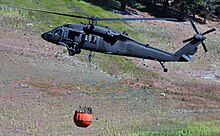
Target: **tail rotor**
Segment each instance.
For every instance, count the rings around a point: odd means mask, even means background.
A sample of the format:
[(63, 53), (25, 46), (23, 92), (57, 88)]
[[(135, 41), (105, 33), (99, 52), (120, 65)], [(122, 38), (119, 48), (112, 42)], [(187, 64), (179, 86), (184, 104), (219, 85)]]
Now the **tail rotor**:
[[(199, 34), (203, 36), (216, 30), (217, 29), (213, 28), (205, 32), (201, 33), (199, 32), (194, 23), (191, 19), (190, 22), (192, 26), (196, 33), (197, 34)], [(190, 37), (192, 38), (189, 38), (183, 41), (183, 43), (189, 42), (189, 41), (193, 40), (194, 37)], [(205, 52), (207, 52), (208, 51), (204, 43), (202, 41), (202, 45)]]

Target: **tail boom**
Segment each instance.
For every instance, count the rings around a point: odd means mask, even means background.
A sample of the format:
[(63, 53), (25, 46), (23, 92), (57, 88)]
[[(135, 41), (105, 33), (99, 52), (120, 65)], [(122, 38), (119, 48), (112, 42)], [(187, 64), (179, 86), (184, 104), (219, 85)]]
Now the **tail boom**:
[(194, 55), (197, 52), (198, 46), (207, 38), (201, 34), (197, 34), (195, 35), (194, 36), (191, 42), (187, 44), (176, 52), (175, 55), (176, 56), (179, 58), (178, 61), (183, 62), (187, 62), (191, 61), (190, 62), (194, 60), (190, 57), (190, 55)]

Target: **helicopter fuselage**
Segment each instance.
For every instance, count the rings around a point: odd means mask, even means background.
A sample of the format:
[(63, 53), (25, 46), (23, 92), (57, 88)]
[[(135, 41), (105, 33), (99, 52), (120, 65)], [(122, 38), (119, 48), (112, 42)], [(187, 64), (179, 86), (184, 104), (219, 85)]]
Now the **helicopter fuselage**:
[(72, 55), (79, 54), (81, 49), (109, 54), (118, 55), (128, 56), (132, 57), (155, 60), (163, 62), (164, 61), (177, 61), (179, 58), (173, 54), (158, 49), (150, 46), (147, 44), (143, 44), (136, 41), (130, 37), (125, 33), (123, 33), (113, 30), (108, 27), (105, 27), (87, 24), (65, 24), (43, 34), (42, 33), (42, 38), (52, 43), (60, 45), (67, 47)]
[(202, 33), (199, 32), (196, 27), (192, 20), (190, 22), (192, 26), (196, 33), (194, 36), (183, 41), (183, 43), (188, 43), (178, 50), (173, 54), (153, 47), (147, 44), (143, 44), (135, 40), (130, 37), (124, 32), (123, 33), (113, 30), (108, 27), (98, 26), (100, 25), (95, 25), (99, 21), (127, 21), (150, 20), (155, 20), (178, 21), (174, 18), (147, 18), (143, 17), (127, 18), (102, 18), (94, 16), (93, 17), (87, 14), (74, 6), (71, 6), (71, 8), (84, 15), (81, 16), (70, 14), (45, 10), (15, 6), (11, 6), (9, 7), (46, 13), (76, 18), (89, 20), (89, 24), (66, 24), (62, 26), (57, 27), (52, 30), (41, 35), (43, 39), (47, 41), (58, 45), (65, 46), (68, 50), (70, 55), (72, 56), (81, 52), (81, 49), (90, 50), (89, 60), (91, 60), (91, 51), (99, 52), (108, 54), (126, 56), (134, 57), (138, 58), (154, 60), (159, 62), (164, 69), (164, 73), (168, 71), (166, 67), (165, 69), (164, 63), (168, 61), (179, 62), (189, 62), (194, 60), (190, 57), (197, 52), (198, 47), (201, 43), (205, 52), (207, 52), (207, 48), (203, 42), (206, 38), (205, 35), (217, 30), (214, 28)]

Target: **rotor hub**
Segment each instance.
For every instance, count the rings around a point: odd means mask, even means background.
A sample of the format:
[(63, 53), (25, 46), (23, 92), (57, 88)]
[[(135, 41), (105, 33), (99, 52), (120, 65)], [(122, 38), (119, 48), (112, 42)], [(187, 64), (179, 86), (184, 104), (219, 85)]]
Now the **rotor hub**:
[(201, 34), (196, 34), (196, 36), (195, 34), (193, 38), (197, 40), (202, 41), (206, 39), (206, 37)]

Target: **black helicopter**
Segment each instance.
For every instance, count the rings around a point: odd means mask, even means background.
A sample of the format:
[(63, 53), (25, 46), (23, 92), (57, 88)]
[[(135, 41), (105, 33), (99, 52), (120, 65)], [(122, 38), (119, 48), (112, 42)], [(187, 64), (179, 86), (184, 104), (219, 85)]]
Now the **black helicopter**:
[(202, 44), (205, 52), (207, 52), (207, 48), (203, 42), (206, 38), (205, 35), (216, 30), (215, 28), (209, 30), (201, 34), (197, 29), (193, 21), (190, 21), (192, 26), (196, 33), (193, 37), (183, 41), (184, 43), (188, 42), (187, 44), (173, 54), (153, 47), (147, 44), (143, 44), (135, 40), (128, 36), (125, 32), (121, 32), (113, 30), (108, 27), (105, 27), (97, 25), (97, 21), (126, 21), (149, 20), (157, 20), (178, 21), (173, 18), (101, 18), (94, 16), (90, 16), (82, 11), (73, 6), (70, 7), (79, 12), (85, 16), (81, 16), (68, 14), (63, 13), (37, 9), (31, 8), (27, 8), (16, 6), (10, 6), (10, 7), (41, 12), (53, 14), (65, 16), (89, 20), (89, 24), (66, 24), (59, 26), (48, 32), (43, 33), (41, 36), (46, 41), (59, 45), (64, 46), (68, 49), (69, 55), (73, 56), (80, 53), (82, 49), (90, 51), (89, 60), (91, 61), (91, 51), (99, 52), (107, 54), (127, 56), (158, 61), (164, 69), (164, 72), (167, 72), (168, 70), (164, 65), (165, 62), (190, 62), (194, 60), (189, 56), (195, 54), (199, 45)]

